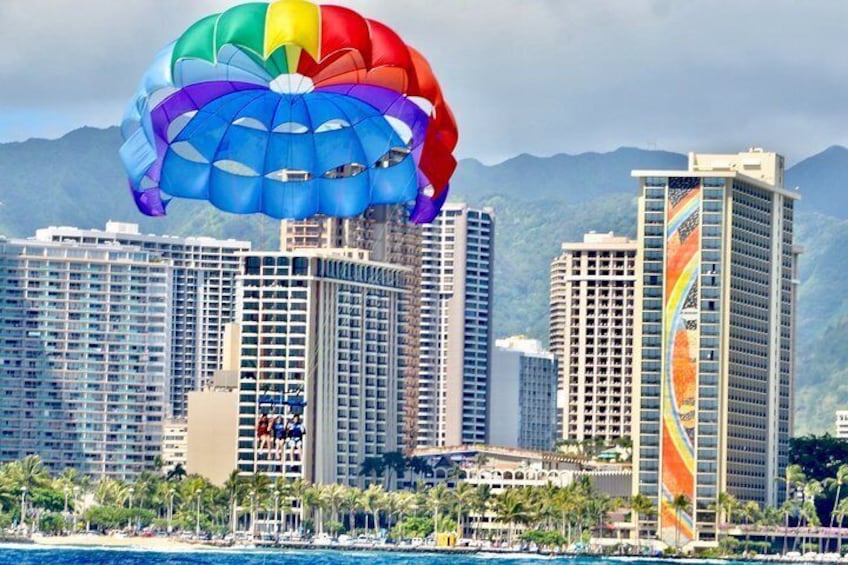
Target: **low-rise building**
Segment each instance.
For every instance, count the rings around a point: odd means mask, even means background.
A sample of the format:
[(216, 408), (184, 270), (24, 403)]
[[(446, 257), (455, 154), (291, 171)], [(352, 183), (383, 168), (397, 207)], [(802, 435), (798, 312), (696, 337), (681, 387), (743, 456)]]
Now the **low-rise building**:
[(556, 438), (557, 365), (554, 355), (543, 348), (540, 341), (519, 336), (496, 340), (496, 347), (492, 355), (492, 374), (490, 396), (489, 429), (489, 444), (498, 446), (542, 450), (553, 450)]
[(175, 469), (178, 465), (185, 469), (186, 463), (187, 435), (188, 424), (186, 419), (166, 419), (163, 425), (162, 442), (162, 452), (161, 457), (163, 470), (168, 471)]

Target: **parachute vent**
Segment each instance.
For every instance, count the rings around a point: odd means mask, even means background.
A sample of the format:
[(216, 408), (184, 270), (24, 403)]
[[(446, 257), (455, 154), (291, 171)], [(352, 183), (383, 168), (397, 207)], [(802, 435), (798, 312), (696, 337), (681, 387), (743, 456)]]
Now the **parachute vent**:
[(323, 175), (326, 178), (331, 179), (335, 179), (353, 177), (361, 173), (367, 169), (364, 165), (357, 163), (351, 163), (339, 166), (329, 170)]
[(396, 165), (402, 162), (410, 153), (410, 149), (403, 147), (393, 147), (386, 153), (377, 160), (374, 164), (375, 168), (388, 168)]
[(312, 176), (310, 172), (303, 170), (280, 169), (267, 174), (265, 177), (280, 182), (305, 182), (311, 180)]

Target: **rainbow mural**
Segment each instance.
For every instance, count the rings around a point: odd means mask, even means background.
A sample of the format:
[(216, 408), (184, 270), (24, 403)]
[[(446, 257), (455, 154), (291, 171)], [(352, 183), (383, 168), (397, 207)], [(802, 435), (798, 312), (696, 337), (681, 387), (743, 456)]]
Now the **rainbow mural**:
[(661, 514), (661, 538), (669, 544), (679, 541), (682, 545), (693, 538), (694, 528), (692, 512), (676, 512), (671, 504), (674, 497), (684, 494), (694, 505), (696, 396), (697, 385), (698, 317), (698, 268), (700, 261), (700, 215), (701, 189), (698, 178), (670, 178), (667, 196), (664, 325), (663, 332), (662, 425), (661, 477), (662, 489)]

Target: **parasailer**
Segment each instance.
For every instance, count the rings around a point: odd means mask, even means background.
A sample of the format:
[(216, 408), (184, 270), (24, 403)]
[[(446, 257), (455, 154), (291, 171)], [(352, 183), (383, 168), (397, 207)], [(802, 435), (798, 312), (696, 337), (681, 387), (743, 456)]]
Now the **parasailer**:
[(275, 218), (300, 219), (319, 214), (342, 217), (358, 216), (373, 204), (408, 204), (411, 221), (425, 223), (434, 220), (445, 200), (456, 163), (452, 153), (457, 141), (457, 128), (428, 62), (389, 28), (343, 7), (313, 4), (305, 0), (277, 0), (270, 3), (247, 3), (199, 20), (162, 51), (145, 74), (121, 124), (125, 142), (119, 151), (128, 174), (130, 188), (140, 212), (153, 216), (164, 215), (170, 197), (207, 200), (220, 209), (238, 214), (262, 213)]

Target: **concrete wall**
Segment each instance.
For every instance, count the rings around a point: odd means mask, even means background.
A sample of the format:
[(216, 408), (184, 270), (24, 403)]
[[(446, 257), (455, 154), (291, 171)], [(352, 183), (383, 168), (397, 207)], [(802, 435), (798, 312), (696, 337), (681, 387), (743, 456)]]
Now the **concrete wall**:
[(238, 421), (238, 392), (234, 390), (210, 390), (189, 392), (188, 399), (187, 462), (186, 469), (188, 473), (197, 473), (206, 477), (214, 484), (221, 486), (236, 467), (236, 456)]

